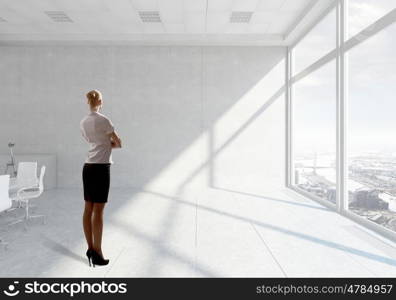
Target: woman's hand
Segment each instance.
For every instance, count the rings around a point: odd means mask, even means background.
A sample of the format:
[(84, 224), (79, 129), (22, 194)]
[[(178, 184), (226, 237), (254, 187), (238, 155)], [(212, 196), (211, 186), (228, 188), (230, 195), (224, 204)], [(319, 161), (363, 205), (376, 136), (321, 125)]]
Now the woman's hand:
[(122, 146), (120, 137), (119, 137), (115, 131), (113, 131), (113, 132), (109, 134), (112, 148), (121, 148)]

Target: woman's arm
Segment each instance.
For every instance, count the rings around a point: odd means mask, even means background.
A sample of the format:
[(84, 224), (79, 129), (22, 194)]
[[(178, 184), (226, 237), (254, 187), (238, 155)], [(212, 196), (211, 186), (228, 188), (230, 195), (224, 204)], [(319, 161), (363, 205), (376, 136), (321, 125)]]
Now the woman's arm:
[(120, 148), (122, 147), (121, 142), (121, 140), (117, 133), (114, 130), (113, 132), (109, 134), (111, 142), (112, 148)]

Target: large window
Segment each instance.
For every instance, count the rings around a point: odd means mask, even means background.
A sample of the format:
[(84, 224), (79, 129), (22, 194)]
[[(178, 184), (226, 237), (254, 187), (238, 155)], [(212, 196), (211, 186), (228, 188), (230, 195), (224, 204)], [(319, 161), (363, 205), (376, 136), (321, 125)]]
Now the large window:
[[(287, 146), (288, 156), (288, 186), (341, 212), (396, 241), (396, 64), (396, 19), (393, 13), (396, 8), (396, 0), (341, 0), (332, 2), (336, 7), (311, 29), (291, 50), (290, 63), (292, 71), (289, 78), (289, 95), (287, 108), (288, 140)], [(336, 44), (336, 37), (345, 38)], [(362, 33), (365, 38), (359, 38)]]
[(294, 185), (315, 196), (335, 203), (336, 166), (336, 88), (336, 65), (333, 61), (299, 81), (295, 84), (293, 94), (293, 119), (294, 165)]
[(335, 170), (336, 160), (336, 70), (335, 59), (316, 70), (313, 66), (319, 59), (336, 48), (336, 10), (332, 9), (293, 49), (293, 73), (297, 74), (304, 69), (309, 70), (309, 75), (298, 80), (292, 85), (293, 134), (292, 185), (315, 197), (335, 203), (336, 174)]
[(349, 103), (348, 150), (349, 172), (348, 187), (349, 209), (357, 214), (392, 230), (396, 232), (396, 95), (395, 85), (396, 81), (396, 58), (394, 54), (396, 50), (396, 24), (385, 29), (375, 36), (354, 48), (349, 52)]
[(330, 13), (313, 28), (296, 46), (293, 50), (294, 61), (293, 72), (295, 74), (297, 74), (328, 53), (335, 49), (336, 45), (336, 11), (333, 9)]
[(348, 0), (348, 36), (351, 37), (357, 34), (366, 28), (373, 24), (379, 19), (392, 10), (396, 8), (396, 0)]

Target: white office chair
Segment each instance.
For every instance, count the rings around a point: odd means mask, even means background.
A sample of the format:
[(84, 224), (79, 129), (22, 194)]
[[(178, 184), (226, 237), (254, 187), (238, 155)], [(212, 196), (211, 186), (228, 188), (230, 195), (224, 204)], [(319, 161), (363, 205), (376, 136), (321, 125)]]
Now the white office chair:
[(45, 220), (45, 215), (33, 215), (29, 214), (29, 202), (31, 199), (38, 198), (43, 193), (44, 189), (44, 177), (46, 168), (47, 167), (43, 166), (41, 168), (39, 180), (39, 184), (28, 187), (24, 187), (18, 190), (16, 196), (15, 200), (21, 203), (25, 203), (25, 215), (24, 217), (13, 222), (7, 225), (11, 226), (18, 223), (27, 221), (34, 218), (43, 218), (43, 223)]
[[(8, 194), (10, 176), (8, 175), (1, 175), (0, 178), (0, 212), (4, 212), (11, 208), (12, 206), (12, 201), (9, 197), (9, 192)], [(7, 246), (7, 243), (5, 242), (0, 238), (0, 244)]]
[[(26, 187), (30, 187), (37, 186), (38, 182), (37, 173), (37, 162), (19, 162), (18, 165), (18, 169), (17, 176), (14, 178), (10, 178), (10, 187), (9, 187), (11, 191), (15, 190), (19, 190)], [(21, 207), (21, 202), (18, 202), (18, 207)]]

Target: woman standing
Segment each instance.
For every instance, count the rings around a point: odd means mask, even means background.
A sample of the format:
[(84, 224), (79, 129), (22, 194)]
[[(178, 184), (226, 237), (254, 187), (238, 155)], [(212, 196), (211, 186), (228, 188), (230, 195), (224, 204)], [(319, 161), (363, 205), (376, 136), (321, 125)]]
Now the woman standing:
[(83, 224), (84, 232), (88, 247), (86, 254), (90, 265), (108, 265), (109, 259), (104, 259), (101, 246), (102, 242), (103, 222), (103, 211), (108, 198), (110, 183), (110, 167), (112, 163), (111, 153), (113, 148), (121, 148), (121, 140), (114, 130), (112, 122), (105, 116), (99, 112), (103, 104), (102, 96), (100, 92), (96, 90), (92, 90), (86, 94), (90, 111), (88, 115), (84, 117), (80, 123), (81, 133), (90, 146), (86, 160), (82, 171), (85, 205), (83, 216)]

